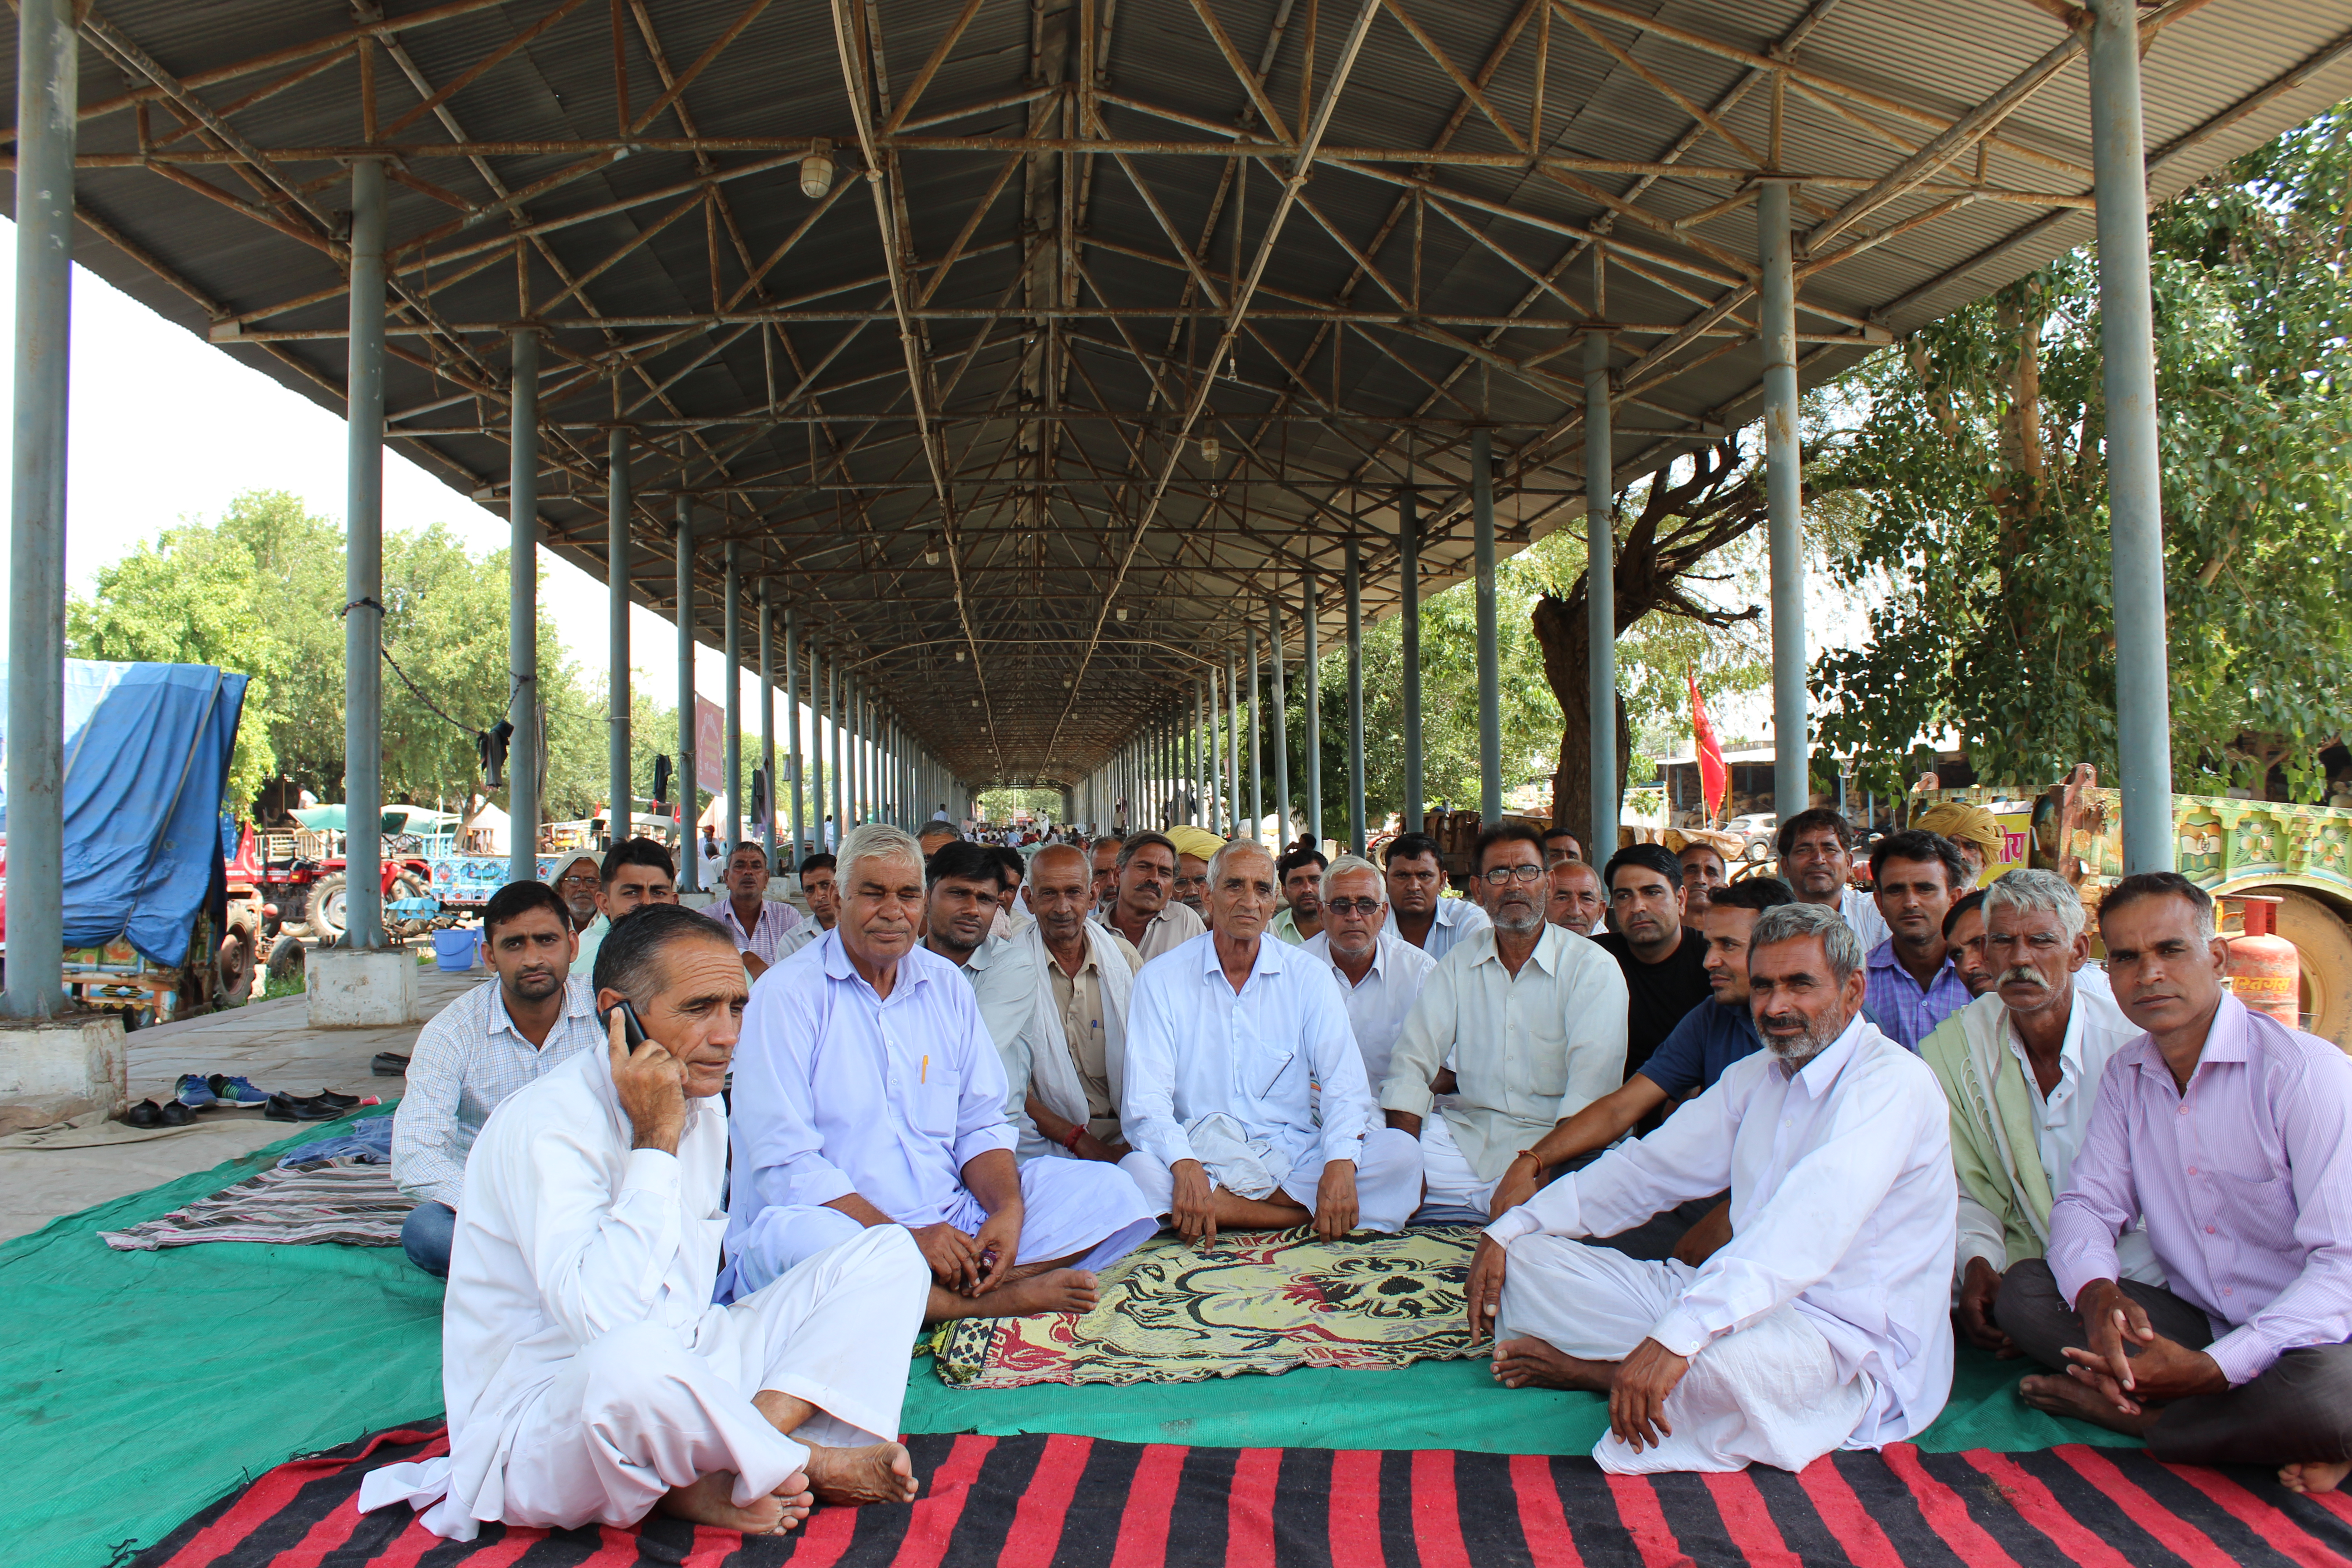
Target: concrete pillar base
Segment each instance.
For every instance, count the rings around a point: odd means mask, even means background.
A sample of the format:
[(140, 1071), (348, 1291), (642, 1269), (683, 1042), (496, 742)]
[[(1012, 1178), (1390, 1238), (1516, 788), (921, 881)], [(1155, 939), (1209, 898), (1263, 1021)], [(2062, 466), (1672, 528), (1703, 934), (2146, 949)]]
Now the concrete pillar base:
[(0, 1133), (31, 1131), (94, 1110), (113, 1116), (127, 1105), (127, 1046), (121, 1018), (109, 1015), (0, 1028)]
[(404, 950), (354, 950), (333, 948), (310, 952), (306, 968), (306, 991), (310, 1028), (350, 1028), (392, 1026), (419, 1021), (415, 955)]

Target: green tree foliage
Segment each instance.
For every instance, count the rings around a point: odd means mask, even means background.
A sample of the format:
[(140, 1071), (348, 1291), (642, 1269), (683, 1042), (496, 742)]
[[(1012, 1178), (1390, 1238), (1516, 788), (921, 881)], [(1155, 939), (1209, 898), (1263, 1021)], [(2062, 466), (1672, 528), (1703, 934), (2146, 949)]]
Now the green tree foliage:
[[(1980, 777), (2036, 784), (2084, 760), (2113, 773), (2116, 684), (2096, 261), (2078, 252), (1856, 367), (1834, 404), (1816, 479), (1863, 502), (1829, 564), (1843, 584), (1874, 599), (1867, 644), (1822, 657), (1812, 676), (1826, 747), (1865, 754), (1885, 788), (1919, 737), (1956, 731)], [(2254, 787), (2280, 765), (2298, 796), (2315, 799), (2322, 781), (2316, 753), (2340, 733), (2351, 651), (2342, 608), (2351, 589), (2352, 390), (2346, 385), (2347, 320), (2352, 320), (2345, 205), (2352, 185), (2352, 105), (2346, 105), (2259, 149), (2154, 214), (2150, 222), (2176, 788)]]
[[(68, 650), (77, 658), (215, 664), (251, 677), (229, 791), (240, 812), (275, 778), (340, 800), (343, 768), (343, 532), (287, 492), (255, 491), (237, 496), (216, 522), (188, 519), (96, 575), (92, 595), (68, 603)], [(506, 712), (509, 675), (506, 554), (499, 551), (478, 560), (439, 524), (417, 533), (389, 533), (384, 540), (384, 647), (403, 676), (387, 665), (383, 676), (383, 788), (387, 799), (460, 807), (479, 784), (473, 731), (495, 723)], [(602, 685), (588, 687), (543, 619), (538, 660), (548, 743), (545, 808), (551, 819), (586, 816), (604, 802), (608, 720)], [(675, 750), (672, 711), (632, 693), (634, 773), (639, 791), (649, 789), (654, 752)]]

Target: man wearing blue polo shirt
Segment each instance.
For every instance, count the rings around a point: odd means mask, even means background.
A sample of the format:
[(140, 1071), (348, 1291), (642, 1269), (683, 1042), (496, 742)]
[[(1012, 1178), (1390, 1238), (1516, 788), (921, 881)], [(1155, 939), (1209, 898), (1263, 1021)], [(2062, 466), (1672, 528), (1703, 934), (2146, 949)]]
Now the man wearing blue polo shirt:
[[(1495, 1216), (1525, 1201), (1557, 1174), (1588, 1163), (1669, 1101), (1686, 1101), (1711, 1087), (1731, 1064), (1761, 1048), (1749, 1012), (1747, 961), (1749, 935), (1762, 910), (1797, 901), (1789, 886), (1772, 878), (1751, 878), (1714, 890), (1700, 927), (1706, 938), (1705, 964), (1713, 999), (1692, 1009), (1622, 1086), (1564, 1120), (1507, 1167), (1492, 1202)], [(1728, 1237), (1727, 1219), (1712, 1212), (1724, 1206), (1717, 1197), (1682, 1205), (1627, 1231), (1594, 1242), (1640, 1258), (1654, 1260), (1675, 1257), (1696, 1264)]]

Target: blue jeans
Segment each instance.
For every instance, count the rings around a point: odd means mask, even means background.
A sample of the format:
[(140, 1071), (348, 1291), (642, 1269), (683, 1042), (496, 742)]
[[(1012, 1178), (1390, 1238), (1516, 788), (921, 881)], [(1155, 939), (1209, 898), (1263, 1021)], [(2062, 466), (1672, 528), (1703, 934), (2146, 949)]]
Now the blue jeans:
[(403, 1224), (402, 1247), (410, 1262), (437, 1279), (446, 1279), (454, 1237), (455, 1210), (441, 1203), (428, 1200), (414, 1208)]

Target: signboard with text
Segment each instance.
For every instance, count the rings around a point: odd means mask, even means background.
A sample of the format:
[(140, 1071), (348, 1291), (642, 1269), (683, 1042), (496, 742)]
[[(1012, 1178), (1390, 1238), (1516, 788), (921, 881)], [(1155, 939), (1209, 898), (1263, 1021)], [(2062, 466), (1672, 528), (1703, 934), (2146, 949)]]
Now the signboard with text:
[(724, 752), (725, 731), (723, 709), (698, 694), (696, 698), (696, 776), (698, 786), (714, 794), (723, 794), (725, 756)]

